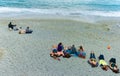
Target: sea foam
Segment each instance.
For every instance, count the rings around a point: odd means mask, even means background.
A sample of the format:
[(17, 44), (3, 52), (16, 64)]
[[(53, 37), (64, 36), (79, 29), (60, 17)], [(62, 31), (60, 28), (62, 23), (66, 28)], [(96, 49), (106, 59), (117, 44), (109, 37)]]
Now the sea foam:
[(80, 15), (87, 16), (97, 16), (112, 17), (120, 17), (120, 11), (107, 11), (109, 12), (105, 11), (94, 11), (96, 10), (92, 11), (81, 10), (73, 9), (44, 9), (30, 8), (19, 8), (5, 7), (0, 7), (0, 13), (3, 17), (4, 16), (7, 14), (11, 15), (12, 14), (20, 14), (18, 15), (22, 14), (21, 15), (27, 14), (31, 14), (36, 15), (34, 14), (41, 15), (51, 15), (66, 16), (82, 16)]

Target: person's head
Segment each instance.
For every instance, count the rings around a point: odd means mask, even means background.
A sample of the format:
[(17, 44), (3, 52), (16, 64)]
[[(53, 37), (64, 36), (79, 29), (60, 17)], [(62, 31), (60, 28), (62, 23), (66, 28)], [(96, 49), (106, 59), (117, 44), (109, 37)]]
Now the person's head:
[(61, 42), (57, 45), (62, 45), (62, 42)]
[(113, 72), (118, 73), (119, 73), (119, 69), (116, 67), (115, 66)]
[(29, 27), (26, 28), (29, 29)]
[(103, 65), (102, 68), (103, 70), (107, 71), (108, 70), (108, 66), (107, 65)]
[(21, 34), (21, 31), (19, 31), (19, 34)]
[(83, 48), (81, 44), (80, 47), (81, 48)]
[(82, 51), (84, 51), (82, 46), (81, 46), (78, 48)]
[(73, 47), (75, 47), (74, 43), (72, 46)]
[(19, 28), (22, 29), (22, 27)]

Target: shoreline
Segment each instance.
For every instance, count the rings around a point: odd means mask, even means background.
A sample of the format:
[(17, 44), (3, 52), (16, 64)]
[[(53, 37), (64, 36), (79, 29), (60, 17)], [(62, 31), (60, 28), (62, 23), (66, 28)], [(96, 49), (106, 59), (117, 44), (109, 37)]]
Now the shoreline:
[(34, 21), (42, 21), (40, 22), (45, 21), (53, 21), (53, 22), (57, 20), (58, 21), (73, 21), (83, 23), (87, 24), (86, 23), (90, 24), (94, 24), (101, 25), (102, 24), (104, 26), (108, 26), (107, 30), (111, 30), (109, 29), (116, 27), (114, 28), (119, 29), (120, 25), (120, 21), (119, 23), (120, 19), (120, 17), (103, 17), (99, 16), (101, 17), (97, 16), (83, 16), (77, 17), (73, 16), (69, 17), (71, 16), (53, 16), (55, 17), (51, 16), (41, 16), (35, 17), (37, 16), (30, 16), (32, 17), (28, 16), (30, 17), (12, 17), (14, 18), (8, 17), (0, 18), (0, 20), (4, 22), (5, 21), (10, 21), (8, 22), (13, 21), (13, 22), (16, 21), (25, 21), (23, 20), (27, 21), (31, 21), (29, 20)]
[[(6, 17), (1, 17), (0, 19), (72, 19), (70, 20), (74, 19), (72, 20), (77, 19), (79, 20), (88, 19), (88, 23), (90, 19), (95, 20), (93, 21), (106, 20), (120, 20), (120, 17), (114, 17), (110, 16), (112, 17), (108, 16), (100, 16), (86, 15), (72, 16), (66, 16), (62, 15), (64, 16), (60, 15), (32, 15), (34, 16), (28, 15), (22, 15), (18, 16)], [(86, 20), (86, 22), (87, 22), (87, 21)]]

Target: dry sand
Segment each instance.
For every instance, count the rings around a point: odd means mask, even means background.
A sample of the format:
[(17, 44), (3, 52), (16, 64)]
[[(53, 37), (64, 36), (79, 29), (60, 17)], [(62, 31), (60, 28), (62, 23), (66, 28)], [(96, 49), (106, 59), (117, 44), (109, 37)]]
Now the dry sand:
[[(107, 71), (103, 71), (99, 66), (96, 68), (91, 68), (91, 67), (87, 62), (88, 58), (89, 60), (89, 55), (91, 51), (94, 51), (97, 58), (100, 54), (104, 54), (106, 62), (107, 61), (108, 62), (111, 57), (115, 57), (117, 60), (118, 67), (120, 68), (120, 57), (119, 53), (120, 49), (120, 24), (119, 20), (103, 20), (95, 22), (89, 22), (85, 20), (83, 21), (67, 19), (63, 18), (52, 19), (37, 19), (33, 18), (29, 19), (21, 18), (22, 19), (17, 19), (13, 18), (15, 19), (0, 19), (0, 47), (0, 76), (119, 76), (119, 74), (117, 74), (113, 73), (110, 69)], [(69, 46), (73, 44), (78, 48), (82, 44), (84, 48), (87, 54), (87, 55), (86, 59), (82, 59), (77, 57), (72, 57), (68, 59), (67, 59), (60, 57), (61, 61), (57, 61), (53, 59), (48, 55), (51, 51), (51, 46), (54, 44), (59, 44), (57, 43), (62, 42), (64, 46)], [(23, 27), (25, 29), (28, 25), (32, 30), (33, 28), (33, 33), (31, 34), (18, 34), (18, 31), (9, 31), (7, 27), (7, 26), (10, 21), (11, 21), (19, 27)], [(110, 44), (111, 48), (109, 51), (107, 48), (108, 44), (109, 46)]]

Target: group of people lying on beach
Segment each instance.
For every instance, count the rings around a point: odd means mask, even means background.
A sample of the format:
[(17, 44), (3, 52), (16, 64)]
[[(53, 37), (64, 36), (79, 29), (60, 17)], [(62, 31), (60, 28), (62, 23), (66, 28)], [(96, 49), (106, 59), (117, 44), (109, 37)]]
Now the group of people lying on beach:
[(97, 67), (99, 64), (101, 68), (106, 71), (110, 68), (113, 72), (118, 73), (119, 73), (119, 69), (116, 63), (116, 58), (111, 58), (109, 61), (109, 66), (105, 60), (104, 55), (102, 54), (100, 54), (98, 58), (98, 63), (96, 57), (95, 58), (95, 53), (93, 52), (90, 53), (90, 59), (89, 57), (88, 63), (93, 67)]
[[(52, 48), (52, 52), (50, 54), (51, 57), (55, 59), (60, 61), (60, 58), (58, 58), (62, 56), (64, 58), (68, 58), (76, 56), (82, 58), (86, 59), (84, 58), (86, 58), (86, 54), (83, 48), (83, 46), (80, 46), (79, 49), (76, 49), (75, 45), (70, 46), (68, 47), (64, 47), (62, 43), (61, 42), (57, 45), (53, 45)], [(109, 66), (105, 60), (104, 55), (102, 54), (100, 54), (99, 58), (98, 56), (98, 61), (97, 61), (94, 51), (91, 51), (89, 61), (88, 59), (88, 63), (92, 66), (90, 67), (98, 67), (99, 64), (101, 68), (106, 71), (107, 71), (109, 67), (113, 72), (118, 73), (119, 73), (119, 71), (118, 67), (116, 63), (116, 59), (115, 58), (111, 58), (109, 61)]]
[(26, 29), (22, 29), (22, 27), (18, 28), (17, 25), (13, 25), (11, 21), (8, 25), (8, 29), (11, 30), (18, 31), (19, 29), (19, 34), (30, 34), (34, 31), (32, 30), (28, 27)]
[(62, 56), (65, 58), (70, 58), (72, 56), (77, 56), (83, 58), (87, 57), (86, 56), (86, 52), (85, 54), (83, 47), (81, 45), (80, 48), (77, 50), (75, 46), (75, 45), (70, 46), (68, 47), (64, 47), (62, 43), (57, 44), (59, 45), (53, 45), (52, 48), (52, 53), (51, 51), (50, 56), (54, 58), (54, 59), (58, 59), (61, 55)]

